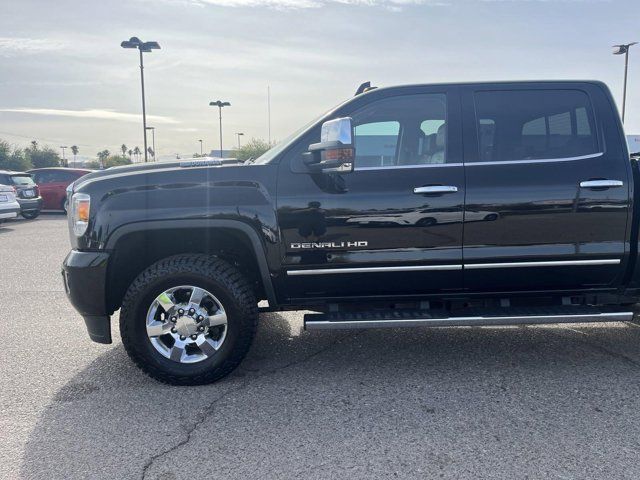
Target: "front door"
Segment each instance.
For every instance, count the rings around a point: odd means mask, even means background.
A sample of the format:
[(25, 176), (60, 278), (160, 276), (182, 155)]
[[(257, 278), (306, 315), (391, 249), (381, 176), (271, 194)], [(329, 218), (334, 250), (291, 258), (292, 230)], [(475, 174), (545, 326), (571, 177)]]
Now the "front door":
[(553, 290), (613, 287), (621, 275), (625, 254), (625, 242), (629, 208), (628, 159), (623, 158), (619, 138), (611, 137), (605, 128), (614, 128), (617, 122), (602, 90), (598, 86), (565, 84), (534, 86), (467, 87), (464, 94), (466, 182), (467, 190), (464, 235), (465, 287), (472, 291)]
[(351, 111), (338, 112), (338, 116), (351, 116), (353, 120), (356, 155), (354, 172), (345, 174), (323, 174), (293, 173), (289, 163), (307, 149), (308, 145), (319, 141), (319, 126), (302, 140), (280, 164), (278, 191), (278, 214), (284, 240), (284, 258), (286, 290), (295, 298), (335, 298), (452, 292), (462, 289), (462, 222), (464, 198), (464, 178), (461, 155), (461, 125), (457, 98), (452, 91), (423, 89), (420, 93), (390, 96), (368, 94), (369, 101)]

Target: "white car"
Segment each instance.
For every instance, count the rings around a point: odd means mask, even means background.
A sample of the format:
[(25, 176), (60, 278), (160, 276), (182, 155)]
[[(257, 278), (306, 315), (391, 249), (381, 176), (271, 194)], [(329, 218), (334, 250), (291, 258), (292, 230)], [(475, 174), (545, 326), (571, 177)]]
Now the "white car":
[(1, 223), (8, 219), (12, 218), (16, 218), (20, 210), (20, 206), (16, 200), (15, 191), (13, 187), (8, 186), (4, 185), (0, 185), (0, 223)]

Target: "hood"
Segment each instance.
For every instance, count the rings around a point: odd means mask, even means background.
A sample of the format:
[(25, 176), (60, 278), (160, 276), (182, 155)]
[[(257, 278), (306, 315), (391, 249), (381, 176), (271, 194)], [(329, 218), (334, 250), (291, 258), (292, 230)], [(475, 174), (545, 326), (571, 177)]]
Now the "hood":
[(74, 190), (81, 185), (87, 182), (99, 179), (114, 178), (132, 174), (159, 171), (177, 170), (208, 167), (220, 168), (231, 166), (240, 166), (245, 164), (235, 159), (212, 159), (208, 158), (202, 159), (180, 159), (172, 161), (152, 162), (138, 164), (134, 164), (108, 168), (109, 169), (95, 171), (86, 175), (75, 181), (72, 185)]

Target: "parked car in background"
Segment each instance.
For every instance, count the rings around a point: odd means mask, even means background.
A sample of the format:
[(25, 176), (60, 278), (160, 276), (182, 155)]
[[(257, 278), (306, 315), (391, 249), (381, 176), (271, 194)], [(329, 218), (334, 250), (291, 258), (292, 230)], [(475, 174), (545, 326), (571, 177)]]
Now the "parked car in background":
[(20, 214), (26, 219), (34, 219), (39, 215), (42, 208), (42, 198), (40, 195), (39, 189), (31, 175), (29, 173), (3, 170), (0, 170), (0, 183), (14, 188), (17, 200), (20, 206)]
[(43, 210), (60, 210), (67, 211), (67, 197), (66, 190), (69, 185), (79, 178), (91, 172), (93, 170), (86, 169), (55, 167), (45, 168), (33, 169), (28, 171), (33, 177), (40, 190), (41, 195), (43, 199)]
[(0, 223), (2, 223), (8, 219), (15, 218), (20, 211), (20, 206), (17, 201), (15, 196), (15, 192), (13, 187), (6, 185), (0, 185)]

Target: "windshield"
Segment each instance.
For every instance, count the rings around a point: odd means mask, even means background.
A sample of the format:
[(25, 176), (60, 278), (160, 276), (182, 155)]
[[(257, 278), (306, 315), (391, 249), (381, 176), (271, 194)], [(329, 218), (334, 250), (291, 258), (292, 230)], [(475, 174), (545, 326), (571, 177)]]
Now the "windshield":
[[(333, 108), (318, 116), (296, 131), (288, 136), (252, 162), (254, 164), (266, 164), (271, 162), (276, 157), (293, 143), (297, 138), (303, 134), (319, 121), (341, 106), (347, 102), (342, 102)], [(350, 98), (346, 101), (352, 100)]]
[(27, 175), (15, 175), (10, 177), (12, 182), (14, 185), (23, 186), (28, 186), (35, 185), (35, 183), (31, 176)]

